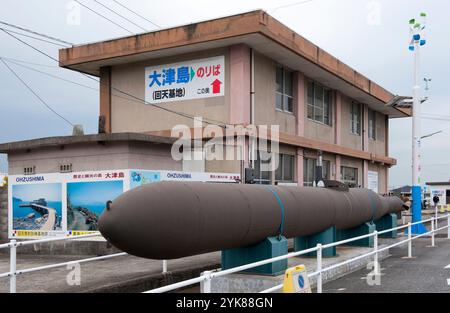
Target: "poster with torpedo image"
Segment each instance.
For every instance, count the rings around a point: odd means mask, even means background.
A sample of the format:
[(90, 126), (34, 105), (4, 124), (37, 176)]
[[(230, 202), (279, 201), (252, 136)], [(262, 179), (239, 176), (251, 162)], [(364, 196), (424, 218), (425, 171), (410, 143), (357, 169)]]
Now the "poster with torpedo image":
[(183, 62), (164, 65), (150, 66), (145, 69), (145, 101), (152, 104), (168, 102), (224, 96), (225, 84), (225, 60), (224, 56), (220, 56), (210, 58), (194, 60)]

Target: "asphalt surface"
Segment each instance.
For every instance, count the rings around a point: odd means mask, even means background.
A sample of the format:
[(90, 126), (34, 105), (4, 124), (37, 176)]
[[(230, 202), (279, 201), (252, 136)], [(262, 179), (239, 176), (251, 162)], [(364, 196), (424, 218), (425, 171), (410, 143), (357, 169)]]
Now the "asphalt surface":
[(370, 285), (367, 280), (367, 275), (373, 270), (369, 269), (360, 270), (347, 275), (341, 278), (325, 284), (323, 288), (323, 293), (450, 293), (450, 240), (441, 238), (436, 238), (436, 247), (430, 247), (431, 242), (431, 238), (420, 238), (413, 241), (412, 255), (413, 259), (407, 259), (407, 246), (396, 248), (390, 250), (391, 257), (381, 262), (381, 268), (380, 285), (374, 284), (374, 277), (369, 277)]

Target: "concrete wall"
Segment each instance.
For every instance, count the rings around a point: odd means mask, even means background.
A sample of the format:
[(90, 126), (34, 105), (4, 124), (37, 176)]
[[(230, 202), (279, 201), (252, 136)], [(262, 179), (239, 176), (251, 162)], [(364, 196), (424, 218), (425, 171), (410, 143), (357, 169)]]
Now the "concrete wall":
[(285, 132), (291, 134), (296, 134), (296, 119), (294, 114), (283, 112), (276, 110), (275, 94), (276, 88), (276, 69), (277, 63), (274, 61), (260, 54), (256, 53), (255, 54), (255, 124), (260, 125), (279, 125), (281, 132)]
[(0, 187), (0, 243), (3, 243), (7, 241), (8, 233), (8, 188), (6, 187)]
[[(167, 58), (149, 60), (145, 62), (141, 62), (112, 67), (111, 74), (112, 86), (143, 99), (145, 98), (145, 68), (149, 66), (174, 63), (179, 62), (223, 55), (225, 56), (225, 96), (221, 97), (160, 103), (157, 105), (168, 109), (196, 116), (200, 116), (221, 122), (228, 122), (230, 117), (229, 107), (230, 101), (230, 69), (229, 52), (230, 48), (221, 49), (199, 52)], [(112, 90), (113, 95), (112, 100), (112, 132), (139, 132), (163, 130), (170, 129), (174, 126), (180, 124), (187, 125), (193, 127), (193, 119), (180, 116), (149, 105), (117, 97), (117, 91)]]
[(387, 155), (386, 146), (386, 134), (387, 132), (386, 117), (385, 115), (378, 112), (376, 112), (376, 140), (370, 139), (369, 140), (369, 152), (379, 155)]
[(155, 169), (182, 170), (182, 163), (172, 159), (169, 145), (157, 145), (149, 143), (107, 143), (103, 145), (97, 143), (74, 145), (63, 147), (49, 147), (31, 151), (30, 153), (24, 152), (18, 152), (9, 154), (9, 175), (23, 175), (23, 167), (32, 166), (36, 166), (36, 173), (48, 173), (59, 172), (59, 164), (72, 163), (73, 172), (97, 170), (125, 169), (130, 168), (154, 170)]

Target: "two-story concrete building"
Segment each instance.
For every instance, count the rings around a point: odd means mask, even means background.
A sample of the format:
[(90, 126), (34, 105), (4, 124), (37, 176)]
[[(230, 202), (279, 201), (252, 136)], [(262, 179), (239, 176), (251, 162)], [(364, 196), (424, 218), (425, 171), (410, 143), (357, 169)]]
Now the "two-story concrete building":
[[(367, 187), (371, 183), (369, 177), (377, 179), (379, 193), (387, 192), (389, 168), (397, 162), (389, 156), (389, 118), (408, 117), (409, 111), (385, 106), (393, 98), (392, 94), (290, 29), (263, 11), (254, 11), (247, 13), (159, 31), (60, 50), (60, 66), (101, 77), (100, 112), (105, 122), (105, 131), (113, 133), (132, 132), (167, 134), (172, 127), (178, 124), (186, 124), (193, 128), (193, 119), (166, 111), (170, 110), (226, 124), (279, 125), (282, 160), (282, 169), (272, 175), (257, 172), (257, 177), (262, 180), (292, 182), (308, 185), (312, 184), (318, 151), (323, 153), (325, 177)], [(224, 57), (224, 96), (175, 101), (159, 101), (157, 106), (141, 101), (146, 97), (146, 68), (162, 65), (182, 63), (216, 57)], [(216, 163), (214, 171), (240, 170), (239, 164), (222, 166)]]
[[(386, 105), (395, 97), (391, 93), (290, 29), (263, 11), (258, 10), (242, 14), (100, 42), (77, 46), (60, 50), (60, 67), (100, 77), (100, 132), (105, 134), (41, 139), (0, 145), (0, 152), (9, 154), (9, 175), (35, 175), (41, 173), (96, 171), (136, 168), (150, 170), (199, 171), (221, 173), (243, 173), (245, 168), (252, 167), (256, 170), (256, 180), (261, 183), (296, 183), (303, 185), (313, 185), (318, 154), (323, 156), (323, 173), (325, 178), (340, 180), (354, 186), (369, 187), (381, 193), (388, 192), (388, 169), (396, 164), (396, 160), (389, 156), (389, 119), (411, 116), (408, 110)], [(197, 163), (173, 160), (170, 153), (174, 138), (169, 137), (174, 126), (182, 124), (194, 128), (194, 117), (202, 117), (206, 123), (221, 125), (279, 125), (280, 167), (272, 172), (261, 171), (261, 157), (252, 163), (247, 152), (243, 161), (204, 160)], [(246, 152), (250, 141), (246, 141)]]

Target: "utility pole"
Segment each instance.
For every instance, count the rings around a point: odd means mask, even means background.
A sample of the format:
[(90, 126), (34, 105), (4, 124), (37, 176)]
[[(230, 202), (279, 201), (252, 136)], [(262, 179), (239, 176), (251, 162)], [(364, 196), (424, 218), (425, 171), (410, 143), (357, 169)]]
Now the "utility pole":
[[(426, 44), (425, 33), (424, 35), (426, 14), (421, 12), (422, 23), (417, 22), (415, 18), (409, 21), (412, 38), (409, 49), (414, 52), (414, 77), (412, 117), (412, 168), (412, 221), (413, 223), (422, 221), (422, 183), (420, 174), (421, 170), (420, 160), (421, 156), (420, 147), (421, 149), (421, 122), (420, 117), (421, 111), (420, 84), (420, 48)], [(422, 234), (428, 231), (421, 222), (420, 224), (412, 225), (411, 232), (413, 234)]]

